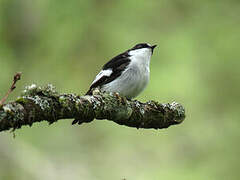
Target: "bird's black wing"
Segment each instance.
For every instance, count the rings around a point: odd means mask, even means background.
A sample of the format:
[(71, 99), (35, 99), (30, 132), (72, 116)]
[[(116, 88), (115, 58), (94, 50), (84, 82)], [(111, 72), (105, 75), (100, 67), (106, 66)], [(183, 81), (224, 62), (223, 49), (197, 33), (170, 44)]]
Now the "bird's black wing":
[(127, 51), (123, 53), (118, 55), (119, 56), (116, 56), (109, 61), (104, 65), (102, 69), (105, 70), (111, 68), (111, 69), (116, 68), (122, 64), (123, 64), (124, 61), (130, 57), (130, 54), (129, 56), (128, 51)]
[(102, 71), (97, 75), (90, 88), (86, 95), (88, 95), (92, 94), (92, 89), (94, 88), (103, 86), (103, 85), (111, 82), (118, 77), (119, 77), (129, 64), (130, 62), (129, 56), (127, 51), (113, 58), (103, 66)]

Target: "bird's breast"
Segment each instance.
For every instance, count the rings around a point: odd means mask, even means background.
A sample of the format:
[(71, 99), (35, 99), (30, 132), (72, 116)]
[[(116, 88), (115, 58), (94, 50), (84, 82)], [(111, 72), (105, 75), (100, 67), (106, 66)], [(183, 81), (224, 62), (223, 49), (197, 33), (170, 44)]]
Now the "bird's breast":
[(124, 72), (123, 76), (125, 76), (123, 84), (124, 87), (123, 92), (122, 94), (126, 96), (131, 98), (135, 97), (142, 92), (148, 83), (149, 79), (149, 67), (145, 66), (131, 66), (133, 67), (129, 67), (129, 69), (125, 72)]

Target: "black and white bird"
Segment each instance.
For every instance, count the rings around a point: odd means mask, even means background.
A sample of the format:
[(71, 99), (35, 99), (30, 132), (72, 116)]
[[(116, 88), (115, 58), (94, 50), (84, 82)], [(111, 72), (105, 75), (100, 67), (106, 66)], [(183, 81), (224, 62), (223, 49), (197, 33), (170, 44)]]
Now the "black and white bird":
[(154, 49), (157, 45), (152, 46), (147, 43), (140, 43), (113, 58), (103, 66), (102, 70), (99, 73), (95, 78), (91, 85), (89, 90), (86, 95), (92, 94), (92, 90), (97, 87), (101, 90), (107, 92), (115, 92), (126, 97), (126, 98), (131, 99), (135, 97), (141, 93), (149, 82), (150, 68), (149, 69), (150, 61)]

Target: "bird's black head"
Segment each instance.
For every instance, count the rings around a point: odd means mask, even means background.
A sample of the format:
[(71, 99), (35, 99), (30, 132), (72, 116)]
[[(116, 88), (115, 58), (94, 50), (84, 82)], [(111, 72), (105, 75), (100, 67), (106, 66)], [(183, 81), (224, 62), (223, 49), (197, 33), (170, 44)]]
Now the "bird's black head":
[(140, 43), (136, 45), (132, 48), (130, 49), (133, 50), (144, 48), (149, 48), (152, 50), (152, 54), (154, 49), (157, 45), (155, 45), (151, 46), (150, 44), (146, 43)]

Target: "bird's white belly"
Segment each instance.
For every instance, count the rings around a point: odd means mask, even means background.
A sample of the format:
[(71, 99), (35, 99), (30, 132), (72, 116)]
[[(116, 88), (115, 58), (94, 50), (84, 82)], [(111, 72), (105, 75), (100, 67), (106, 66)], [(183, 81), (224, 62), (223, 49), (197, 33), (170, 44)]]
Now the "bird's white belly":
[[(121, 95), (125, 96), (130, 99), (135, 97), (142, 91), (143, 91), (147, 84), (149, 80), (149, 68), (147, 67), (131, 67), (129, 68), (121, 74), (121, 76), (115, 80), (107, 84), (102, 87), (102, 90), (110, 92), (117, 92)], [(145, 69), (140, 69), (143, 68)]]

